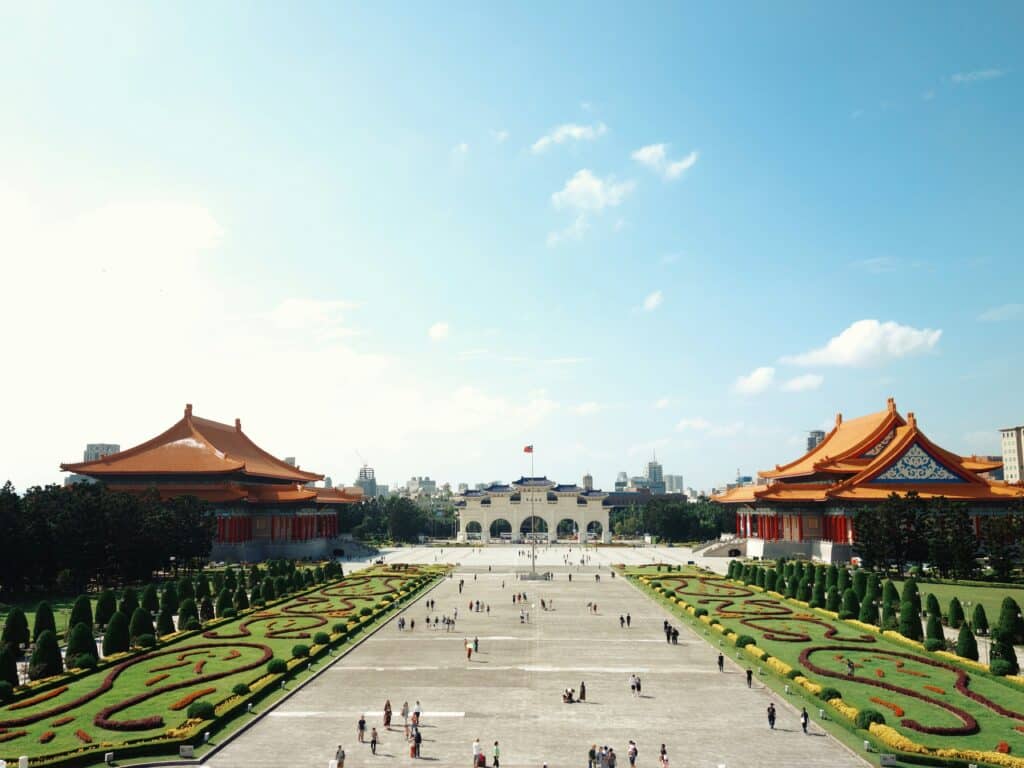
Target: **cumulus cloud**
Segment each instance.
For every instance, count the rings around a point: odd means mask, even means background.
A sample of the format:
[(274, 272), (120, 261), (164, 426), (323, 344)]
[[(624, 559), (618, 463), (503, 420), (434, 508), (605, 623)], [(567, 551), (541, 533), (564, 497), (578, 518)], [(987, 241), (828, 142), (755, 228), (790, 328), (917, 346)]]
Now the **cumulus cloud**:
[(605, 123), (600, 122), (590, 125), (583, 125), (572, 123), (559, 125), (547, 134), (538, 139), (531, 147), (531, 151), (536, 154), (540, 154), (556, 144), (560, 144), (570, 141), (584, 141), (595, 140), (606, 133), (607, 129)]
[(824, 380), (823, 376), (816, 374), (806, 374), (789, 379), (780, 386), (782, 390), (788, 392), (801, 392), (815, 390), (821, 387)]
[(998, 78), (1003, 76), (1007, 73), (1003, 70), (995, 68), (984, 69), (965, 72), (959, 72), (952, 75), (951, 80), (954, 84), (969, 84)]
[(682, 418), (676, 426), (676, 431), (698, 433), (713, 437), (732, 437), (742, 431), (744, 425), (742, 421), (738, 421), (724, 424), (716, 424), (702, 417)]
[(764, 366), (757, 368), (749, 374), (745, 376), (739, 376), (734, 383), (733, 389), (737, 394), (749, 395), (761, 393), (770, 387), (774, 381), (775, 369), (769, 366)]
[(618, 182), (612, 175), (604, 179), (594, 175), (589, 169), (581, 169), (568, 180), (560, 191), (552, 194), (551, 200), (556, 209), (571, 209), (588, 212), (597, 212), (609, 207), (618, 206), (632, 191), (635, 184), (631, 181)]
[(919, 329), (890, 321), (882, 323), (874, 319), (863, 319), (855, 322), (821, 347), (801, 354), (783, 357), (783, 362), (802, 366), (823, 365), (858, 367), (877, 365), (905, 357), (930, 351), (938, 344), (943, 331), (935, 329)]
[(677, 179), (697, 162), (699, 155), (697, 151), (692, 151), (681, 159), (674, 161), (669, 160), (667, 152), (668, 144), (660, 143), (642, 147), (632, 153), (632, 159), (658, 173), (668, 180)]
[(429, 338), (433, 341), (438, 341), (447, 338), (450, 332), (450, 328), (448, 323), (443, 321), (438, 321), (431, 325), (428, 331)]
[(663, 301), (663, 295), (661, 290), (656, 290), (646, 296), (642, 305), (643, 310), (649, 312), (659, 308)]
[(1010, 303), (991, 308), (979, 315), (978, 320), (982, 322), (1000, 322), (1012, 319), (1024, 313), (1024, 304), (1018, 303)]

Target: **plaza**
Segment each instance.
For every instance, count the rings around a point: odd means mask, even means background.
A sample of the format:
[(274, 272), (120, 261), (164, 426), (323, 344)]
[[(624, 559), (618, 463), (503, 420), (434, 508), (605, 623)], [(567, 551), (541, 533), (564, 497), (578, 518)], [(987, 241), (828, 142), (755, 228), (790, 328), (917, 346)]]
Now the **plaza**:
[[(422, 704), (423, 759), (445, 765), (468, 765), (473, 741), (478, 737), (490, 764), (493, 741), (500, 741), (502, 766), (583, 766), (591, 744), (612, 746), (625, 767), (628, 740), (637, 741), (640, 766), (654, 765), (662, 742), (675, 766), (858, 766), (864, 762), (812, 723), (810, 736), (801, 733), (797, 712), (755, 678), (752, 691), (728, 653), (724, 675), (715, 668), (717, 650), (620, 577), (612, 579), (610, 563), (685, 562), (691, 554), (686, 548), (622, 548), (538, 547), (537, 570), (553, 572), (552, 581), (518, 581), (515, 574), (529, 569), (529, 547), (509, 545), (477, 548), (404, 548), (387, 553), (387, 562), (459, 562), (452, 575), (399, 613), (416, 627), (400, 633), (395, 618), (246, 731), (203, 762), (209, 766), (326, 766), (339, 743), (345, 746), (348, 766), (411, 764), (399, 714), (403, 702)], [(381, 736), (376, 756), (356, 740), (356, 723), (362, 713)], [(459, 615), (453, 632), (425, 628), (428, 616), (455, 614)], [(562, 704), (563, 689), (578, 689), (586, 681), (586, 703)], [(681, 630), (678, 645), (667, 644), (661, 627), (666, 617)], [(769, 731), (764, 711), (772, 700), (780, 712), (776, 731)], [(520, 608), (511, 597), (520, 590), (526, 592), (529, 623), (520, 622)], [(382, 707), (389, 698), (395, 714), (390, 732), (382, 727)], [(643, 696), (633, 699), (627, 682), (631, 673), (641, 677)], [(464, 642), (479, 638), (480, 652), (467, 661)], [(469, 611), (470, 600), (490, 606), (490, 612)], [(632, 627), (620, 629), (619, 616), (629, 613)], [(427, 612), (426, 600), (436, 600), (435, 612)], [(589, 556), (589, 564), (579, 565), (580, 555)]]

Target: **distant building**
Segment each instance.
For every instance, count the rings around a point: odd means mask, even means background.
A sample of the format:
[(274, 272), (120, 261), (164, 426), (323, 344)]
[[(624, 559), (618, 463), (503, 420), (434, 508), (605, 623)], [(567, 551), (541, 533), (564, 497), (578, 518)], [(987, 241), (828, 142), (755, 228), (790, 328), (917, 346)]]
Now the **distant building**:
[(815, 448), (824, 440), (826, 433), (822, 430), (810, 430), (808, 434), (806, 445), (806, 450), (809, 452)]
[[(83, 455), (83, 462), (90, 462), (97, 461), (103, 458), (120, 452), (120, 444), (91, 443), (86, 445)], [(85, 483), (96, 482), (92, 478), (79, 474), (72, 474), (65, 478), (64, 485), (68, 486), (80, 483)]]
[(582, 486), (585, 491), (590, 491), (594, 489), (593, 478), (591, 474), (588, 472), (583, 475), (582, 480)]
[(614, 485), (616, 492), (624, 492), (629, 484), (629, 480), (626, 472), (619, 472)]
[(664, 476), (665, 482), (665, 489), (667, 493), (685, 493), (684, 479), (682, 475), (669, 474)]
[(634, 492), (641, 491), (650, 492), (650, 487), (649, 482), (646, 476), (632, 476), (629, 480), (625, 490)]
[(363, 489), (364, 497), (371, 498), (378, 496), (379, 491), (375, 476), (375, 470), (367, 465), (364, 464), (359, 470), (355, 485)]
[(469, 488), (468, 483), (459, 483), (457, 487), (460, 494), (465, 493)]
[(296, 465), (296, 457), (292, 456), (287, 456), (283, 459), (285, 463), (293, 467), (297, 466)]
[(377, 484), (377, 490), (378, 496), (383, 497), (387, 497), (390, 493), (390, 488), (388, 484)]
[(437, 483), (428, 476), (415, 476), (406, 481), (406, 490), (408, 494), (412, 496), (423, 495), (434, 495), (437, 491)]
[(333, 482), (331, 476), (325, 476), (323, 488), (328, 489), (333, 489)]
[(1004, 480), (1009, 483), (1021, 483), (1024, 476), (1024, 426), (1018, 426), (1000, 430), (1001, 436), (1002, 457)]
[(657, 460), (655, 455), (647, 465), (646, 474), (647, 486), (653, 494), (664, 494), (666, 489), (664, 479), (662, 466)]

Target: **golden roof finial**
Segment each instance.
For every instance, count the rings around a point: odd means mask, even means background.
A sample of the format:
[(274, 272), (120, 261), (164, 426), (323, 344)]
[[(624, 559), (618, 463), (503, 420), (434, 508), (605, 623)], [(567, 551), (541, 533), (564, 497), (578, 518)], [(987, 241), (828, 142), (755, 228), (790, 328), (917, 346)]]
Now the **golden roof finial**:
[(241, 432), (241, 425), (240, 418), (236, 418), (235, 421), (235, 427), (236, 431)]
[(916, 417), (914, 412), (908, 412), (907, 416), (908, 426), (912, 428), (916, 429), (917, 426), (916, 421)]
[(896, 411), (896, 406), (894, 397), (889, 397), (887, 400), (887, 410), (891, 413)]
[(192, 416), (192, 403), (187, 403), (185, 407), (185, 413), (184, 411), (185, 418), (190, 419)]

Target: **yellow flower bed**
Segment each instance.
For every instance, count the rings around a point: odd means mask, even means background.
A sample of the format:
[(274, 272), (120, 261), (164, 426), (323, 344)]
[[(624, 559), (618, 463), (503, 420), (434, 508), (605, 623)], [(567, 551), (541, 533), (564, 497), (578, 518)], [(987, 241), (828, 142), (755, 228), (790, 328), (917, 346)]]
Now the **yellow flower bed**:
[(191, 735), (196, 730), (197, 726), (204, 721), (199, 718), (192, 718), (186, 720), (182, 725), (177, 728), (173, 728), (166, 731), (165, 735), (170, 738), (175, 739), (185, 738)]
[(819, 609), (815, 609), (820, 613), (834, 620), (838, 620), (838, 613), (836, 612), (829, 611), (825, 609), (817, 608)]
[(758, 660), (762, 659), (762, 657), (767, 653), (762, 649), (753, 644), (750, 644), (744, 647), (745, 652), (753, 657)]
[(783, 677), (785, 677), (792, 671), (792, 667), (776, 657), (771, 657), (766, 662), (767, 666)]
[(685, 604), (685, 610), (691, 614), (695, 614), (695, 610), (696, 610), (694, 606), (690, 604)]
[(822, 686), (809, 680), (803, 676), (797, 676), (793, 680), (803, 687), (809, 692), (815, 695), (819, 694), (822, 690)]
[(915, 649), (916, 650), (924, 651), (925, 649), (923, 644), (906, 637), (899, 633), (891, 630), (883, 630), (881, 635), (893, 641)]
[(829, 699), (828, 703), (840, 713), (851, 721), (855, 721), (859, 711), (856, 707), (851, 706), (845, 703), (842, 698), (838, 698)]
[(790, 601), (797, 605), (801, 606), (805, 608), (810, 608), (810, 607), (809, 603), (804, 601), (798, 600), (794, 598)]
[(749, 584), (751, 585), (746, 585), (748, 589), (749, 589), (756, 592), (764, 592), (765, 590), (764, 588), (759, 586), (755, 584)]
[(273, 682), (278, 676), (273, 674), (267, 674), (256, 680), (254, 683), (250, 684), (250, 691), (255, 692), (260, 690)]
[(716, 631), (720, 633), (725, 633), (725, 629), (724, 625), (720, 624), (710, 624), (711, 628)]
[(704, 614), (699, 617), (700, 621), (706, 624), (710, 624), (711, 620), (711, 616), (708, 614)]
[(945, 658), (978, 671), (987, 672), (989, 668), (982, 663), (959, 656), (951, 652), (941, 650), (935, 652), (935, 655)]
[(1024, 676), (1017, 675), (1015, 676), (1005, 676), (1004, 679), (1019, 685), (1024, 685)]
[(768, 591), (767, 595), (768, 594), (779, 599), (785, 599), (785, 595), (777, 591)]
[(871, 632), (876, 634), (880, 633), (880, 629), (877, 626), (860, 621), (856, 619), (846, 619), (847, 623), (865, 631)]
[(215, 706), (215, 712), (218, 716), (222, 715), (226, 712), (239, 701), (242, 699), (234, 694)]
[(940, 757), (964, 760), (970, 763), (982, 762), (1009, 768), (1024, 768), (1024, 758), (993, 751), (965, 750), (956, 749), (939, 749), (932, 752)]
[(911, 753), (924, 754), (928, 754), (929, 750), (923, 746), (902, 735), (892, 727), (876, 723), (871, 723), (868, 731), (884, 744), (896, 750)]

